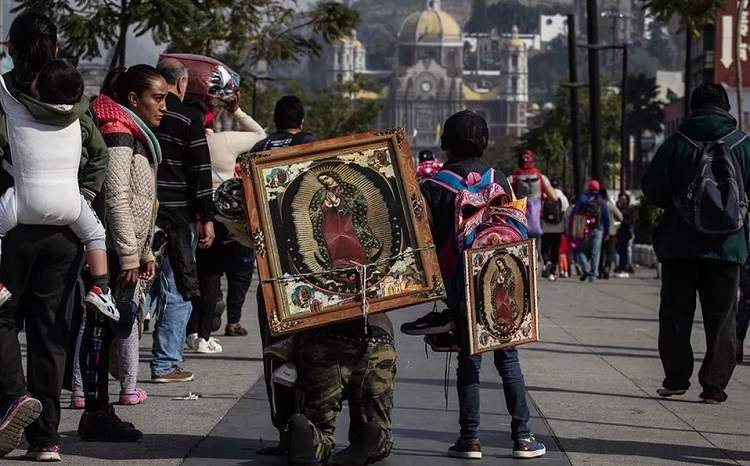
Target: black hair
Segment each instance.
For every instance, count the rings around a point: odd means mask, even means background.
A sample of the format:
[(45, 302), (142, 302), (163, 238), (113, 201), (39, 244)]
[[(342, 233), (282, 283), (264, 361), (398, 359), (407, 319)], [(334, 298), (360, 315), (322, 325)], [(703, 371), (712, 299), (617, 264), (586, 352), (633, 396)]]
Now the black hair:
[(723, 86), (719, 84), (709, 83), (702, 83), (692, 92), (690, 100), (690, 107), (691, 111), (695, 111), (703, 107), (710, 106), (714, 106), (729, 112), (731, 107), (727, 93)]
[(163, 77), (154, 67), (144, 64), (140, 64), (128, 68), (120, 67), (113, 69), (106, 77), (100, 91), (100, 93), (109, 97), (121, 104), (128, 106), (127, 97), (131, 91), (140, 96), (151, 87), (153, 81), (163, 79)]
[(560, 181), (556, 179), (555, 179), (551, 181), (552, 188), (559, 189), (561, 185)]
[(287, 95), (278, 100), (274, 109), (274, 122), (277, 130), (281, 131), (283, 130), (299, 128), (302, 125), (305, 114), (303, 104), (298, 97), (291, 95)]
[(59, 59), (51, 60), (44, 64), (37, 75), (36, 82), (36, 89), (39, 95), (39, 100), (46, 103), (53, 104), (66, 104), (71, 105), (76, 103), (81, 99), (84, 89), (84, 82), (81, 73), (73, 66), (64, 60)]
[(618, 196), (618, 198), (624, 196), (625, 196), (627, 202), (629, 205), (631, 198), (630, 200), (630, 195), (623, 191), (621, 191)]
[(443, 126), (443, 132), (441, 136), (441, 149), (450, 151), (450, 155), (449, 159), (454, 160), (466, 158), (481, 158), (488, 145), (489, 137), (489, 131), (485, 120), (481, 116), (474, 112), (469, 110), (465, 110), (453, 114), (446, 120)]
[(13, 60), (14, 66), (13, 75), (22, 90), (26, 92), (45, 62), (53, 59), (57, 50), (57, 28), (53, 21), (45, 15), (33, 12), (24, 12), (16, 17), (11, 24), (7, 41), (13, 46), (14, 51)]
[(183, 101), (184, 105), (193, 109), (200, 113), (201, 118), (205, 118), (206, 116), (211, 110), (207, 104), (203, 100), (193, 97), (187, 96)]

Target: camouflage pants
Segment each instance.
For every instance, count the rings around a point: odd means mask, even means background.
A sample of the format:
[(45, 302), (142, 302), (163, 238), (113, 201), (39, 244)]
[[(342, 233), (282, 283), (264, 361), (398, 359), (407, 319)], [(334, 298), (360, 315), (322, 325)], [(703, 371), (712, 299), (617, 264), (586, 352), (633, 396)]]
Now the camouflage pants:
[(381, 428), (380, 442), (367, 462), (374, 462), (389, 456), (393, 442), (391, 414), (393, 406), (394, 381), (396, 370), (396, 353), (391, 338), (365, 339), (347, 339), (323, 336), (305, 335), (301, 340), (296, 350), (297, 366), (298, 371), (297, 412), (305, 415), (314, 427), (315, 450), (318, 461), (322, 461), (330, 455), (336, 444), (334, 436), (337, 415), (342, 409), (342, 400), (348, 400), (350, 417), (349, 442), (358, 441), (361, 427), (373, 419)]

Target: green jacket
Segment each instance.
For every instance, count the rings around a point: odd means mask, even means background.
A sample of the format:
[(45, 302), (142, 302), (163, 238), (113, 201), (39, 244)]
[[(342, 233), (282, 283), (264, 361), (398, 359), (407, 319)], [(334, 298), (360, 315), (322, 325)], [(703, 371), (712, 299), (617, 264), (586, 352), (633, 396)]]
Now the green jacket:
[[(658, 259), (663, 262), (672, 259), (695, 258), (716, 259), (740, 264), (744, 264), (748, 255), (747, 233), (744, 229), (727, 237), (709, 238), (701, 235), (689, 226), (676, 210), (672, 199), (677, 195), (679, 188), (676, 180), (680, 179), (679, 173), (688, 169), (693, 148), (682, 138), (675, 134), (666, 140), (656, 153), (642, 181), (643, 194), (658, 207), (666, 210), (654, 234), (654, 248)], [(679, 131), (698, 142), (717, 140), (736, 129), (737, 121), (728, 113), (715, 107), (711, 107), (694, 112), (680, 127)], [(741, 164), (746, 190), (750, 188), (750, 140), (746, 139), (734, 149)]]
[[(88, 98), (84, 96), (69, 110), (64, 110), (52, 105), (41, 102), (21, 92), (16, 97), (36, 120), (53, 125), (64, 127), (73, 123), (76, 119), (80, 120), (83, 145), (79, 171), (79, 185), (84, 196), (90, 201), (101, 191), (107, 173), (109, 157), (108, 149), (89, 110), (90, 103)], [(0, 116), (0, 147), (7, 147), (8, 141), (6, 116), (3, 112)]]

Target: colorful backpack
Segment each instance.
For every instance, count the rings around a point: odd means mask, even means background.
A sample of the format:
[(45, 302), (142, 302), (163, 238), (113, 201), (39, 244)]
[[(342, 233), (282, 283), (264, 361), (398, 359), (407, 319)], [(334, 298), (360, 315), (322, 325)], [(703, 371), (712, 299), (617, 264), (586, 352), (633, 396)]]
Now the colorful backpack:
[(481, 175), (475, 172), (469, 173), (466, 178), (447, 170), (440, 171), (427, 181), (434, 183), (455, 194), (455, 221), (452, 234), (438, 252), (438, 259), (445, 284), (447, 297), (446, 302), (450, 308), (457, 309), (465, 304), (464, 250), (517, 242), (528, 239), (528, 231), (525, 210), (525, 199), (515, 200), (495, 180), (495, 171), (490, 168)]
[(530, 236), (540, 236), (543, 232), (541, 223), (542, 215), (542, 200), (545, 189), (543, 175), (537, 169), (530, 173), (521, 173), (517, 172), (513, 177), (513, 188), (515, 193), (518, 198), (527, 198), (526, 211), (528, 229)]

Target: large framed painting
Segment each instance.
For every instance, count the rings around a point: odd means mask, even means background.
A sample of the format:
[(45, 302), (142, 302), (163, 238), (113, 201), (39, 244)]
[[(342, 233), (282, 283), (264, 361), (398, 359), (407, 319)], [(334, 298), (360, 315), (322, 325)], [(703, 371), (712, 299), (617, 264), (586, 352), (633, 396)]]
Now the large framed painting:
[(470, 334), (470, 352), (476, 354), (538, 341), (538, 327), (535, 246), (534, 239), (521, 242), (464, 251), (467, 282), (467, 309)]
[(265, 301), (271, 334), (278, 335), (443, 298), (444, 288), (431, 235), (424, 201), (421, 195), (404, 129), (394, 128), (251, 154), (244, 154), (240, 157), (250, 232), (254, 242), (263, 297)]

